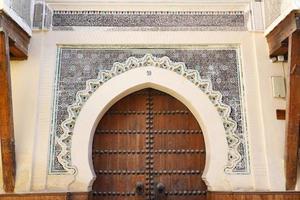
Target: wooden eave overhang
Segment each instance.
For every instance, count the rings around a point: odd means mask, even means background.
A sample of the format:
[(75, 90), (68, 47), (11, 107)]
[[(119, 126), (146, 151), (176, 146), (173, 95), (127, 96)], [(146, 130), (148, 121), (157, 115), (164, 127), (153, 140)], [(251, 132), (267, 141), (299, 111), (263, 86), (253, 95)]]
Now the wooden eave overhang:
[(9, 40), (9, 44), (10, 58), (12, 60), (23, 60), (27, 59), (28, 55), (28, 51), (30, 39), (30, 35), (24, 30), (8, 15), (4, 12), (5, 11), (0, 10), (0, 23), (1, 31), (3, 31), (6, 33)]
[(268, 34), (266, 35), (268, 44), (269, 46), (269, 53), (270, 57), (275, 57), (281, 55), (286, 55), (287, 57), (288, 51), (288, 38), (291, 34), (300, 30), (300, 10), (295, 10), (297, 11), (293, 11), (283, 20)]

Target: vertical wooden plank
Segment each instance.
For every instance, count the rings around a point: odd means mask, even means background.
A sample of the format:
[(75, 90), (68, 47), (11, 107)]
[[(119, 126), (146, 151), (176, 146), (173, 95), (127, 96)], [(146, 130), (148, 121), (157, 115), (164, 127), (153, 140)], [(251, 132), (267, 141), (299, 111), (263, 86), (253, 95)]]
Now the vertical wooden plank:
[(97, 177), (93, 185), (93, 193), (89, 199), (114, 200), (121, 200), (125, 199), (132, 200), (144, 200), (147, 194), (139, 194), (135, 193), (137, 183), (143, 183), (146, 190), (146, 181), (149, 174), (146, 170), (146, 161), (147, 153), (145, 152), (147, 136), (146, 132), (147, 120), (147, 105), (147, 96), (145, 89), (141, 92), (133, 93), (126, 97), (125, 97), (112, 106), (103, 117), (99, 123), (94, 137), (93, 146), (94, 158), (93, 156), (94, 167)]
[(154, 183), (161, 183), (165, 185), (166, 195), (158, 195), (157, 199), (167, 200), (202, 200), (207, 199), (206, 192), (207, 188), (201, 177), (205, 164), (205, 152), (199, 153), (205, 149), (203, 134), (201, 134), (201, 129), (196, 119), (186, 106), (175, 98), (167, 94), (153, 90), (153, 93), (161, 93), (154, 95), (154, 104), (153, 111), (154, 115), (153, 122), (154, 130), (158, 134), (154, 134), (154, 149), (157, 153), (154, 154), (154, 170), (160, 172), (154, 178)]
[(300, 75), (295, 72), (294, 66), (298, 66), (300, 63), (300, 32), (295, 32), (289, 36), (289, 74), (287, 80), (287, 93), (286, 128), (286, 158), (285, 162), (286, 178), (286, 190), (294, 190), (296, 185), (297, 177), (298, 156), (299, 140), (299, 134), (300, 126), (299, 128), (300, 102)]
[(10, 65), (9, 60), (10, 62), (9, 48), (8, 37), (5, 32), (0, 32), (0, 130), (1, 146), (2, 164), (2, 168), (4, 188), (5, 192), (13, 192), (15, 183), (15, 160), (14, 141), (13, 118), (12, 99), (11, 88)]

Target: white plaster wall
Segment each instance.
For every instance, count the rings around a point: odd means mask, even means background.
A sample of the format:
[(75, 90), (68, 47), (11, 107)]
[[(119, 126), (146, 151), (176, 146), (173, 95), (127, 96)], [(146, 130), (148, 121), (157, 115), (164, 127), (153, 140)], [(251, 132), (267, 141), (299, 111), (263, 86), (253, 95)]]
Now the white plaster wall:
[(264, 15), (266, 28), (265, 33), (266, 35), (272, 31), (291, 11), (300, 9), (300, 0), (265, 0), (264, 3)]
[(17, 165), (16, 178), (16, 191), (21, 192), (25, 192), (30, 191), (31, 186), (32, 157), (34, 150), (35, 137), (37, 120), (37, 111), (39, 87), (39, 78), (41, 51), (41, 45), (39, 36), (35, 35), (31, 40), (29, 51), (35, 53), (26, 61), (15, 61), (11, 62), (12, 90), (13, 104), (14, 124), (16, 152), (16, 161)]
[(256, 60), (259, 89), (257, 92), (260, 99), (261, 114), (260, 112), (264, 132), (265, 148), (267, 156), (267, 164), (270, 188), (272, 190), (277, 190), (279, 191), (284, 190), (285, 184), (284, 166), (284, 162), (285, 128), (285, 121), (279, 120), (276, 119), (276, 109), (285, 109), (285, 105), (286, 103), (285, 99), (277, 98), (273, 98), (271, 80), (271, 76), (284, 76), (285, 74), (283, 66), (283, 63), (271, 63), (268, 57), (268, 46), (265, 37), (261, 34), (253, 34), (254, 51), (256, 55)]
[[(13, 9), (12, 5), (12, 1), (10, 0), (0, 0), (0, 10), (2, 10), (14, 20), (23, 30), (27, 32), (27, 34), (31, 36), (32, 32), (31, 28), (31, 24), (28, 22), (30, 21), (29, 18), (32, 19), (32, 17), (31, 15), (33, 14), (32, 10), (28, 11), (28, 13), (27, 14), (31, 16), (26, 16), (27, 18), (27, 20), (23, 19), (21, 15), (23, 14), (21, 13), (17, 13), (17, 11)], [(32, 5), (33, 0), (25, 0), (27, 1), (23, 1), (27, 4), (31, 4), (29, 7)]]

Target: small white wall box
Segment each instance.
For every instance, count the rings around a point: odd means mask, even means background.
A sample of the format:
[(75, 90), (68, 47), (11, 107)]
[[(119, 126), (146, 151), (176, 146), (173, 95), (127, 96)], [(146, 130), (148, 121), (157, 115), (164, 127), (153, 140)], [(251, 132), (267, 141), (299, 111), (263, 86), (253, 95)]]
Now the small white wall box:
[(276, 98), (285, 98), (286, 96), (286, 91), (285, 78), (281, 76), (273, 76), (271, 77), (272, 81), (273, 97)]

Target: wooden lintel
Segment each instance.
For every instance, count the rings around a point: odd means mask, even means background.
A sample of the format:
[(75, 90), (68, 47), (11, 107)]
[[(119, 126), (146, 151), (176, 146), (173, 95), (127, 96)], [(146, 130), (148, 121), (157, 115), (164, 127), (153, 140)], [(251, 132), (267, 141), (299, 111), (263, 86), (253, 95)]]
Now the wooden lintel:
[(11, 87), (10, 64), (9, 44), (8, 37), (6, 33), (2, 31), (0, 34), (0, 129), (1, 151), (2, 164), (3, 184), (4, 190), (7, 192), (13, 192), (15, 183), (15, 161), (14, 138), (13, 117), (12, 98)]
[(17, 23), (4, 12), (0, 10), (0, 25), (1, 29), (7, 33), (9, 40), (11, 59), (16, 60), (23, 60), (27, 59), (28, 55), (28, 51), (30, 39), (30, 37)]
[(293, 11), (281, 22), (275, 27), (273, 31), (272, 31), (266, 36), (267, 38), (268, 43), (269, 47), (269, 53), (270, 57), (274, 57), (280, 55), (287, 55), (288, 53), (288, 37), (293, 33), (297, 31), (300, 31), (300, 13), (295, 11)]
[(298, 70), (300, 62), (300, 32), (293, 32), (289, 37), (289, 57), (288, 55), (289, 63), (289, 71), (287, 79), (287, 99), (286, 122), (286, 157), (285, 161), (286, 179), (286, 190), (294, 190), (297, 180), (297, 170), (299, 158), (298, 151), (299, 145), (300, 123), (300, 88), (299, 90), (300, 82), (300, 76), (296, 73)]

